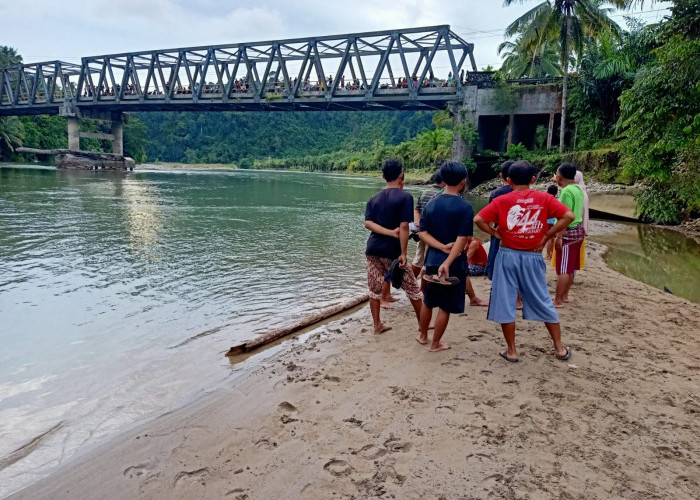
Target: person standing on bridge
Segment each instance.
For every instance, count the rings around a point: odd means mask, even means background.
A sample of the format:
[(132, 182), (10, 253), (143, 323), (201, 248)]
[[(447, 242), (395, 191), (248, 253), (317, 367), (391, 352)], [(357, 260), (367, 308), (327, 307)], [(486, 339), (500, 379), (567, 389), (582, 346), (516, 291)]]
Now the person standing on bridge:
[(396, 159), (386, 159), (382, 167), (382, 176), (386, 183), (385, 189), (372, 197), (366, 205), (364, 226), (371, 231), (366, 248), (367, 274), (370, 308), (374, 324), (374, 335), (381, 334), (391, 329), (382, 323), (380, 317), (380, 302), (386, 272), (390, 270), (393, 260), (397, 260), (404, 273), (401, 287), (409, 297), (418, 321), (422, 302), (422, 295), (415, 276), (407, 263), (406, 257), (409, 235), (409, 224), (413, 219), (413, 196), (402, 189), (404, 175), (402, 171), (402, 163)]

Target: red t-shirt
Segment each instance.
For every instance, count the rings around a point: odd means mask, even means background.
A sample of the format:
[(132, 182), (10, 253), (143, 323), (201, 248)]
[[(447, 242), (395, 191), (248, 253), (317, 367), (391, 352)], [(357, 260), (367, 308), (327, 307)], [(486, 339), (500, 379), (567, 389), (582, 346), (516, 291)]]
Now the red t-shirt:
[(482, 244), (477, 238), (472, 239), (478, 244), (478, 247), (471, 259), (469, 260), (469, 264), (473, 264), (482, 266), (486, 267), (488, 259), (488, 255)]
[(560, 218), (570, 209), (550, 194), (527, 189), (520, 191), (516, 190), (510, 193), (497, 197), (477, 214), (485, 221), (492, 223), (498, 223), (498, 231), (502, 238), (501, 246), (518, 250), (531, 250), (540, 245), (543, 236), (547, 229), (547, 218)]

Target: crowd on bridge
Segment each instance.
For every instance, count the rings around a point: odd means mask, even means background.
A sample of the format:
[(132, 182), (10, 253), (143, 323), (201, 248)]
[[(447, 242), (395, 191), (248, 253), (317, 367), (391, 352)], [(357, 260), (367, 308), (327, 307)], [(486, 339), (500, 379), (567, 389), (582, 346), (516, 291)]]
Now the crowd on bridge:
[[(501, 326), (507, 347), (499, 355), (510, 363), (519, 361), (515, 343), (516, 310), (522, 310), (523, 319), (544, 323), (554, 345), (554, 356), (560, 360), (568, 360), (572, 351), (562, 343), (557, 308), (569, 306), (569, 291), (576, 272), (583, 268), (588, 221), (588, 201), (583, 175), (569, 162), (560, 165), (546, 193), (532, 189), (537, 171), (528, 161), (508, 161), (503, 164), (500, 175), (503, 185), (492, 192), (487, 206), (475, 214), (471, 204), (462, 197), (468, 182), (466, 166), (458, 162), (446, 162), (432, 178), (433, 185), (422, 193), (414, 209), (413, 197), (404, 190), (404, 177), (401, 161), (391, 159), (384, 162), (382, 172), (387, 187), (370, 199), (366, 206), (365, 227), (371, 232), (366, 249), (368, 290), (375, 335), (392, 329), (381, 321), (380, 309), (399, 299), (391, 298), (389, 284), (403, 289), (412, 304), (418, 323), (419, 333), (416, 340), (434, 352), (451, 348), (442, 339), (451, 315), (465, 312), (465, 293), (473, 306), (488, 306), (487, 318)], [(476, 296), (470, 278), (483, 275), (491, 281), (490, 299), (486, 301)], [(543, 251), (556, 270), (557, 280), (554, 301), (550, 295), (545, 275), (546, 267)], [(474, 224), (491, 237), (488, 253), (474, 235)], [(419, 240), (412, 266), (408, 266), (407, 249), (410, 235)], [(433, 323), (433, 311), (436, 307), (438, 311)], [(431, 340), (428, 335), (430, 329), (434, 329)]]
[[(365, 91), (367, 86), (356, 76), (347, 80), (344, 74), (335, 83), (332, 74), (326, 79), (313, 81), (306, 77), (302, 84), (298, 86), (298, 78), (286, 78), (282, 80), (270, 79), (266, 85), (265, 92), (269, 94), (287, 94), (295, 91), (304, 92), (325, 92), (329, 89), (334, 89), (342, 91)], [(428, 75), (419, 82), (418, 74), (414, 72), (410, 79), (403, 77), (382, 79), (378, 86), (379, 90), (392, 90), (426, 88), (444, 88), (455, 87), (458, 81), (466, 85), (464, 69), (456, 79), (450, 71), (445, 80), (436, 79), (431, 68)], [(127, 96), (139, 96), (139, 88), (133, 84), (126, 84), (122, 92), (120, 83), (111, 87), (103, 83), (93, 91), (94, 85), (86, 85), (83, 91), (83, 98), (92, 98), (96, 93), (100, 96), (106, 97)], [(231, 85), (231, 94), (250, 94), (255, 87), (248, 77), (234, 79)], [(199, 83), (185, 86), (178, 83), (173, 88), (173, 95), (186, 95), (199, 94)], [(225, 92), (225, 86), (211, 82), (203, 85), (201, 94), (209, 94), (220, 95)], [(152, 96), (170, 95), (170, 84), (166, 83), (161, 90), (157, 85), (154, 90), (149, 90), (144, 94)]]

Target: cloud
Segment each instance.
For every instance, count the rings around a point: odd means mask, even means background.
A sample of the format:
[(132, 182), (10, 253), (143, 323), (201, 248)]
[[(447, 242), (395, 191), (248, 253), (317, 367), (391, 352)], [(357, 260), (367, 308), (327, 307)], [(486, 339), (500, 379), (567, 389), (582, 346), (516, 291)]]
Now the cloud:
[(0, 25), (3, 35), (2, 43), (16, 48), (28, 62), (57, 59), (75, 62), (84, 56), (147, 50), (347, 33), (444, 24), (450, 24), (455, 32), (475, 45), (475, 56), (479, 67), (499, 63), (496, 48), (503, 39), (503, 31), (509, 22), (533, 6), (528, 2), (504, 8), (500, 0), (347, 0), (342, 2), (326, 0), (261, 0), (250, 7), (237, 0), (64, 0), (58, 4), (53, 0), (24, 0), (20, 2), (3, 1), (0, 5)]

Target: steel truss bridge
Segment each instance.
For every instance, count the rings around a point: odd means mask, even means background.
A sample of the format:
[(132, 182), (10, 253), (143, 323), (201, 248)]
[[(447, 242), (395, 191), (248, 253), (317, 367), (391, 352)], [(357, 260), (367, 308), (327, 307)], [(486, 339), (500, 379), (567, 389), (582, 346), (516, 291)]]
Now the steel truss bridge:
[(0, 115), (59, 114), (70, 116), (93, 116), (132, 111), (194, 111), (367, 110), (444, 109), (447, 103), (463, 100), (467, 73), (476, 70), (472, 45), (453, 33), (448, 25), (429, 27), (272, 41), (162, 50), (84, 57), (79, 64), (56, 61), (27, 64), (2, 70), (0, 84)]

